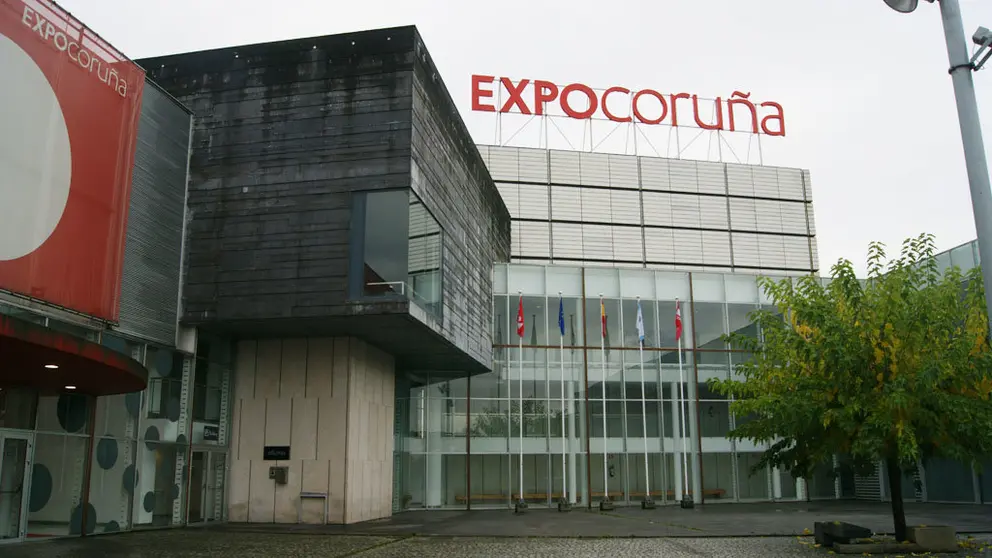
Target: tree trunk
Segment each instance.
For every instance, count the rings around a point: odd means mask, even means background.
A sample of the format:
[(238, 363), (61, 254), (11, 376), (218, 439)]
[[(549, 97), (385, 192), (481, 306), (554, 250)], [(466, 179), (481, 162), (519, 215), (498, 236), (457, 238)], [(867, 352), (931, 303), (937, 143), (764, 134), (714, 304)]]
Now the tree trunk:
[(902, 490), (902, 473), (901, 468), (895, 458), (887, 458), (886, 461), (887, 474), (889, 483), (890, 496), (896, 539), (901, 542), (907, 540), (907, 533), (906, 522)]

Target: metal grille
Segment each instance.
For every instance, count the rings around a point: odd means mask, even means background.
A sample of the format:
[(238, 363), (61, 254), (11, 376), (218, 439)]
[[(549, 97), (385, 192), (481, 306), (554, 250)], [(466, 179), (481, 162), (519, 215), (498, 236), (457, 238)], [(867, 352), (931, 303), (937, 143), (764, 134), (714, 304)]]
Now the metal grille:
[(126, 234), (120, 314), (118, 330), (124, 333), (170, 346), (175, 343), (179, 293), (191, 122), (191, 116), (186, 110), (150, 82), (146, 82), (141, 111)]
[(871, 474), (866, 476), (859, 475), (855, 475), (855, 499), (860, 500), (878, 501), (882, 500), (881, 473), (881, 464), (879, 463)]

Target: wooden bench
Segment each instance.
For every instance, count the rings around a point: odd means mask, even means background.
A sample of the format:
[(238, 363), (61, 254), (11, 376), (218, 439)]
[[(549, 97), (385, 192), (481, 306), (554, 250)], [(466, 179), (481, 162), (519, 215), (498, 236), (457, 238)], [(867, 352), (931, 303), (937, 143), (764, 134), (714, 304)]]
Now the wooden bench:
[[(517, 494), (508, 495), (504, 494), (476, 494), (470, 496), (456, 495), (455, 500), (460, 503), (466, 503), (469, 499), (473, 501), (498, 502), (516, 501)], [(715, 489), (706, 489), (702, 490), (704, 498), (723, 498), (727, 492), (723, 489), (717, 488)], [(524, 493), (524, 501), (545, 501), (550, 497), (545, 493)], [(660, 497), (664, 494), (669, 499), (675, 499), (675, 490), (666, 491), (651, 491), (651, 497)], [(624, 499), (625, 494), (621, 491), (609, 491), (609, 497), (614, 500)], [(628, 494), (630, 498), (643, 498), (645, 494), (644, 490)], [(550, 494), (551, 501), (559, 500), (562, 493), (554, 492)], [(592, 498), (603, 498), (603, 492), (592, 492)], [(692, 491), (688, 491), (688, 495), (692, 495)]]

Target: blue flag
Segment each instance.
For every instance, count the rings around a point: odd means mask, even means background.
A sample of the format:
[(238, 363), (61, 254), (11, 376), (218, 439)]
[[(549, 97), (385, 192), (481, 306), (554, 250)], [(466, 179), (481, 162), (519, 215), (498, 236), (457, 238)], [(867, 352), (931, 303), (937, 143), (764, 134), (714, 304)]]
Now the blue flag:
[(565, 326), (563, 306), (563, 301), (560, 296), (559, 303), (558, 324), (561, 335), (564, 336), (565, 332)]

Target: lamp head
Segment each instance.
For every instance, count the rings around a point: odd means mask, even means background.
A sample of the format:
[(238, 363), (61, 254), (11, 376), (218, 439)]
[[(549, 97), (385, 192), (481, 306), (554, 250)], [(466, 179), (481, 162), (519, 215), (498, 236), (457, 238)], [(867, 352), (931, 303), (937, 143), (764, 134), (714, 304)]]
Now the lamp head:
[(911, 13), (917, 8), (919, 0), (884, 0), (889, 7), (901, 13)]
[(983, 27), (979, 27), (973, 36), (973, 41), (976, 45), (981, 46), (992, 46), (992, 32), (987, 28)]

